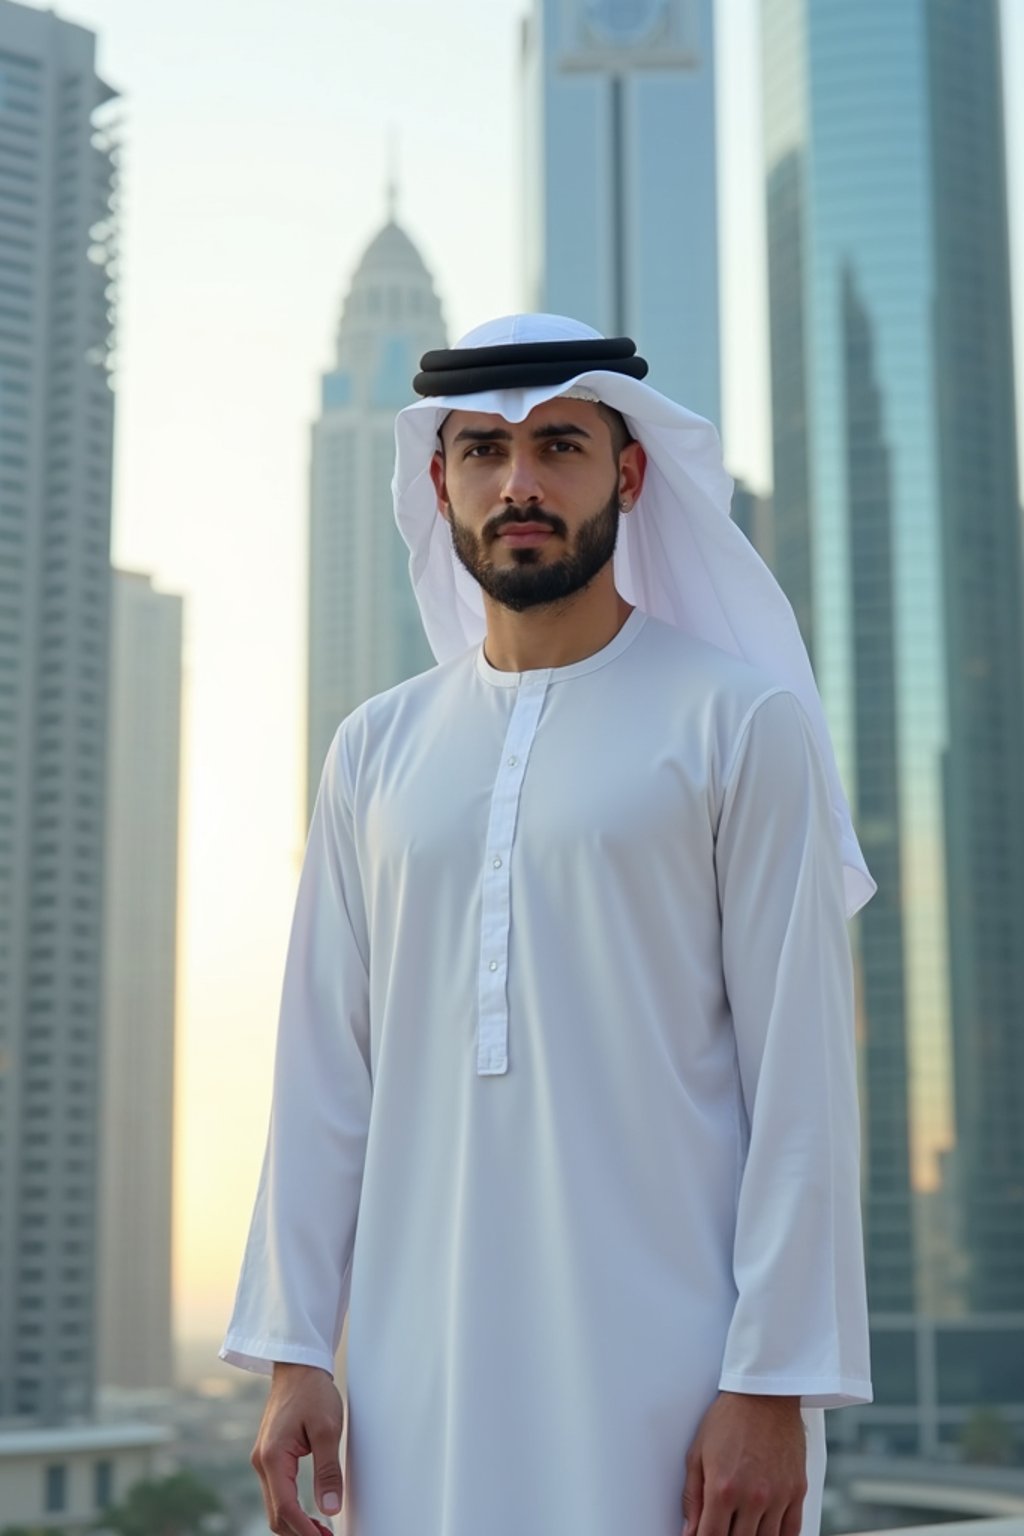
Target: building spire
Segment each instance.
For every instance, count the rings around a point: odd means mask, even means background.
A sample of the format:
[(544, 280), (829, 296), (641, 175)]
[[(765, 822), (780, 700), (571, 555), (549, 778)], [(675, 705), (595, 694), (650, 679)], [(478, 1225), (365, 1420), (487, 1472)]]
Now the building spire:
[(396, 221), (398, 193), (398, 155), (397, 132), (393, 124), (389, 129), (388, 148), (388, 170), (386, 191), (387, 209), (387, 217), (389, 222)]

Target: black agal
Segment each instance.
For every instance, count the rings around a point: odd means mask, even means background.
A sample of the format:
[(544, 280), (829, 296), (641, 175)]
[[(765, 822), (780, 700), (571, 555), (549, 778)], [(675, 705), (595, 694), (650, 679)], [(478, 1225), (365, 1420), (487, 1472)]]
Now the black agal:
[(610, 371), (641, 379), (648, 373), (648, 363), (636, 354), (636, 344), (628, 337), (587, 340), (551, 341), (427, 351), (421, 358), (421, 370), (413, 380), (413, 388), (421, 397), (446, 396), (562, 383), (589, 371)]

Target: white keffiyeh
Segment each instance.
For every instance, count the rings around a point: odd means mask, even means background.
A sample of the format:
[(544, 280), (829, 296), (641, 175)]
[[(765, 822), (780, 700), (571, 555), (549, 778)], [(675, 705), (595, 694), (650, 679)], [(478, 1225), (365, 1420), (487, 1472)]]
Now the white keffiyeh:
[[(410, 574), (428, 640), (439, 663), (482, 641), (486, 626), (481, 590), (454, 554), (448, 525), (438, 514), (429, 468), (441, 421), (452, 410), (494, 413), (513, 423), (524, 420), (539, 404), (558, 396), (599, 399), (621, 413), (648, 456), (646, 477), (633, 514), (621, 521), (614, 563), (616, 586), (627, 602), (760, 667), (797, 695), (810, 720), (828, 774), (835, 827), (843, 861), (847, 915), (856, 913), (877, 890), (858, 843), (810, 660), (789, 601), (769, 569), (729, 515), (734, 482), (724, 467), (720, 438), (714, 425), (640, 381), (612, 371), (584, 371), (567, 383), (420, 399), (399, 413), (396, 424), (397, 461), (393, 485), (396, 521), (410, 551)], [(521, 343), (600, 339), (600, 333), (574, 320), (552, 315), (527, 314), (500, 318), (472, 330), (456, 344), (459, 349)]]

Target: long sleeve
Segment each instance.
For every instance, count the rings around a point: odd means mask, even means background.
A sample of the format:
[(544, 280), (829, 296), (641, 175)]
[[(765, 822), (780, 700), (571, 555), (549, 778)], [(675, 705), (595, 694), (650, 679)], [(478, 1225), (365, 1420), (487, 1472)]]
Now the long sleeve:
[(234, 1308), (220, 1357), (246, 1369), (269, 1374), (275, 1361), (311, 1364), (331, 1371), (348, 1301), (352, 1252), (360, 1196), (371, 1102), (368, 983), (368, 935), (352, 835), (342, 727), (329, 747), (309, 830), (286, 956), (277, 1037), (269, 1134)]
[(801, 1396), (804, 1407), (834, 1407), (872, 1401), (860, 1197), (860, 1146), (852, 964), (845, 915), (841, 862), (824, 769), (802, 706), (788, 690), (764, 695), (750, 711), (728, 764), (716, 843), (724, 977), (734, 1025), (742, 1098), (740, 1116), (745, 1152), (738, 1194), (733, 1266), (738, 1295), (724, 1353), (720, 1390)]

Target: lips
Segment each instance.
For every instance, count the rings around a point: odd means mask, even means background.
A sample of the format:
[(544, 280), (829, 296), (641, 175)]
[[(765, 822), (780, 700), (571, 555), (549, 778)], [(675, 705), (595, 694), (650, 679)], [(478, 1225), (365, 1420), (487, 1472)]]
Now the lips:
[(507, 525), (500, 530), (498, 537), (514, 543), (536, 542), (551, 535), (552, 530), (547, 526), (535, 523), (517, 523)]

